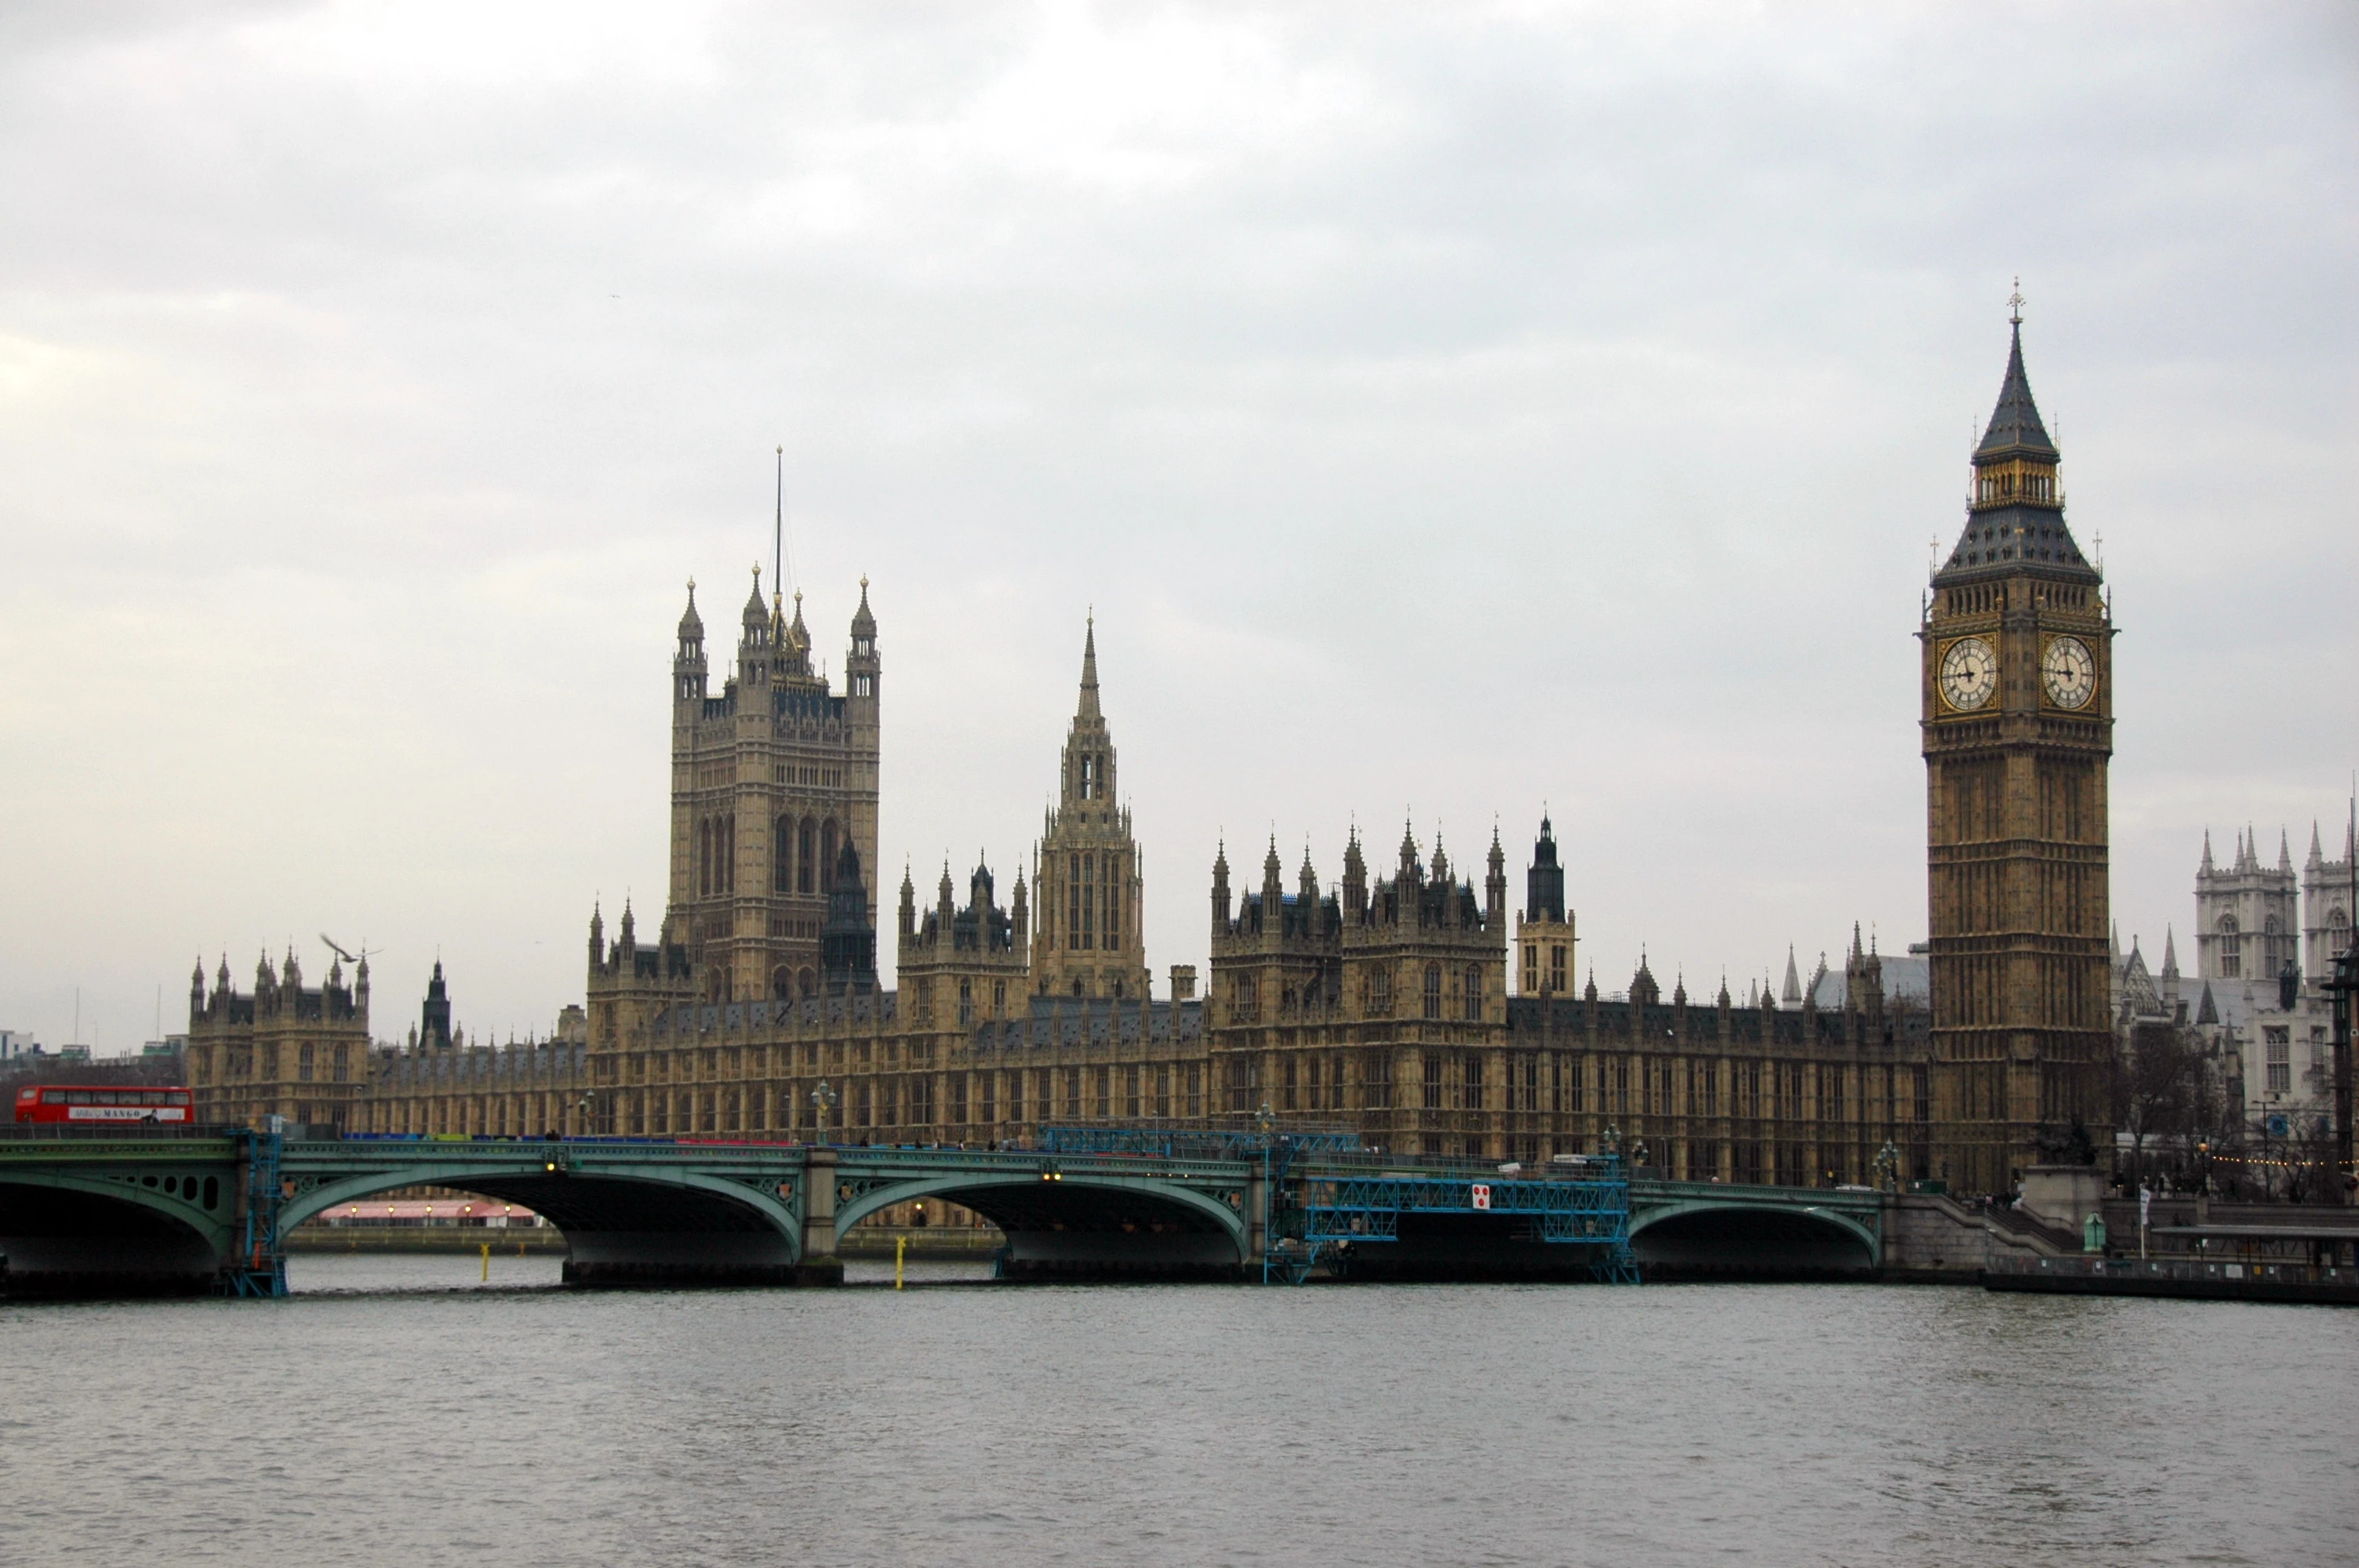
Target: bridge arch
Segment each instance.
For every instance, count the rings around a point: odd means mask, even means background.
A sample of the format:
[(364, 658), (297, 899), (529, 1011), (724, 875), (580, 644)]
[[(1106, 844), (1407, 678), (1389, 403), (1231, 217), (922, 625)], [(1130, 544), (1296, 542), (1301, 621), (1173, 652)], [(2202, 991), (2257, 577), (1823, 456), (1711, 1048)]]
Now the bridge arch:
[(564, 1234), (570, 1249), (564, 1277), (574, 1283), (787, 1282), (802, 1260), (799, 1213), (776, 1188), (701, 1171), (633, 1165), (618, 1170), (576, 1154), (535, 1165), (511, 1158), (478, 1166), (438, 1162), (391, 1166), (327, 1180), (285, 1202), (279, 1213), (281, 1234), (327, 1211), (404, 1186), (428, 1184), (454, 1188), (534, 1209)]
[(1881, 1265), (1882, 1249), (1878, 1229), (1840, 1208), (1824, 1205), (1687, 1198), (1633, 1209), (1630, 1242), (1647, 1278), (1710, 1277), (1800, 1278), (1868, 1274)]
[(1069, 1171), (1049, 1181), (1034, 1174), (967, 1171), (881, 1182), (837, 1198), (836, 1223), (839, 1238), (865, 1218), (893, 1206), (930, 1198), (952, 1200), (993, 1220), (1008, 1238), (1004, 1272), (1030, 1277), (1076, 1276), (1209, 1277), (1235, 1271), (1246, 1261), (1248, 1240), (1245, 1218), (1223, 1196), (1186, 1184), (1131, 1175)]
[(194, 1189), (188, 1197), (167, 1194), (143, 1175), (99, 1174), (68, 1171), (11, 1171), (0, 1184), (0, 1258), (7, 1294), (127, 1295), (198, 1293), (209, 1290), (233, 1240), (226, 1216), (232, 1202), (218, 1174), (213, 1175), (216, 1204), (209, 1212)]

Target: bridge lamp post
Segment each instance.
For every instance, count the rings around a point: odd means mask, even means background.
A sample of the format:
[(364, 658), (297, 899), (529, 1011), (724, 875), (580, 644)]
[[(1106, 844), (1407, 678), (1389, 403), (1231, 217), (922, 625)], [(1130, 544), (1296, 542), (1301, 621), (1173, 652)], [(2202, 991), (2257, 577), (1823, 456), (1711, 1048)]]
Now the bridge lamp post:
[(811, 1098), (815, 1108), (817, 1130), (821, 1136), (819, 1141), (825, 1144), (829, 1116), (838, 1100), (838, 1095), (823, 1078), (812, 1092)]

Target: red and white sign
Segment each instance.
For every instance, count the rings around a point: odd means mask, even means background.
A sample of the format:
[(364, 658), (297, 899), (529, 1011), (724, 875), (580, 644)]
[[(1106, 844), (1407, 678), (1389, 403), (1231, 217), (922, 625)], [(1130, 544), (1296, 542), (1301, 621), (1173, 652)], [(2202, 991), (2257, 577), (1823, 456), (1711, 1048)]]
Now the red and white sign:
[(1473, 1207), (1477, 1210), (1489, 1210), (1491, 1206), (1492, 1189), (1490, 1185), (1485, 1184), (1473, 1184), (1471, 1187)]

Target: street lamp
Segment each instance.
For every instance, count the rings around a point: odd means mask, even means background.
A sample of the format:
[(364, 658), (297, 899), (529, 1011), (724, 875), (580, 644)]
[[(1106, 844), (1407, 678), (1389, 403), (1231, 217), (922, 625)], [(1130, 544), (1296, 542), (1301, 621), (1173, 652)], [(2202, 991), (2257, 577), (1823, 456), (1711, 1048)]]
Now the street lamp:
[(836, 1093), (823, 1078), (813, 1091), (811, 1097), (816, 1113), (817, 1129), (820, 1134), (819, 1142), (827, 1142), (828, 1117), (839, 1099)]

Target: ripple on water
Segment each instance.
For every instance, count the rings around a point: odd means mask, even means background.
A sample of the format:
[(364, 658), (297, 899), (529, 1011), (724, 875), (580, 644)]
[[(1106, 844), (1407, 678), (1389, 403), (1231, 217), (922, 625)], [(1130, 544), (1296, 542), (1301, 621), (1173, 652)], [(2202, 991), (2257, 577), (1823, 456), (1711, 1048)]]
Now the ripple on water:
[[(498, 1556), (504, 1563), (1428, 1563), (2280, 1562), (2359, 1559), (2347, 1504), (2359, 1480), (2338, 1442), (2359, 1389), (2359, 1314), (2300, 1308), (1990, 1296), (1973, 1290), (1777, 1287), (961, 1288), (591, 1294), (557, 1290), (557, 1259), (425, 1258), (298, 1257), (289, 1301), (0, 1308), (0, 1368), (11, 1391), (0, 1426), (0, 1562), (361, 1563)], [(975, 1276), (977, 1265), (920, 1264), (909, 1277), (941, 1287)]]

